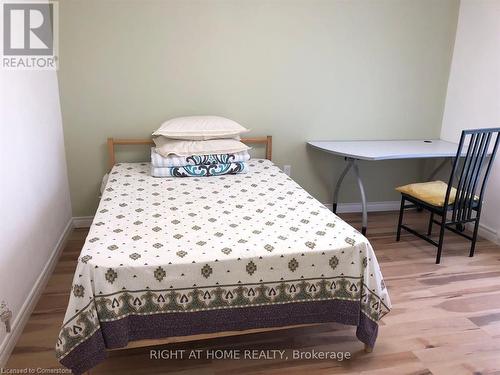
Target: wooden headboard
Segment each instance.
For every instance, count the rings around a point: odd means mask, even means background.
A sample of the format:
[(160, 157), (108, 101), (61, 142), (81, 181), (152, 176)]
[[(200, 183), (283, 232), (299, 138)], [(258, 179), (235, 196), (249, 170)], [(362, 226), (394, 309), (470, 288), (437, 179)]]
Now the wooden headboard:
[[(115, 145), (154, 145), (153, 139), (129, 139), (107, 138), (108, 156), (108, 165), (110, 170), (114, 166), (115, 162)], [(263, 137), (241, 138), (242, 143), (255, 144), (264, 144), (266, 149), (265, 154), (266, 159), (271, 160), (272, 156), (272, 136), (267, 136)]]

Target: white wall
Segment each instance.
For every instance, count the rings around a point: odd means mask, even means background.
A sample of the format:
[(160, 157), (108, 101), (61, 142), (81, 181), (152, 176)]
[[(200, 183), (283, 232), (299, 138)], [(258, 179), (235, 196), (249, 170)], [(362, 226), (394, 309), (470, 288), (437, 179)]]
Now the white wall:
[[(441, 133), (441, 137), (446, 140), (458, 141), (461, 129), (500, 126), (500, 0), (461, 0), (456, 38), (449, 80)], [(498, 195), (500, 191), (500, 157), (497, 156), (489, 182), (488, 189), (483, 208), (482, 223), (485, 229), (498, 238), (500, 231), (500, 200)]]
[(70, 201), (65, 157), (57, 78), (56, 73), (48, 71), (10, 71), (0, 70), (0, 205), (1, 209), (0, 224), (0, 300), (5, 300), (13, 313), (13, 333), (7, 335), (3, 324), (0, 325), (0, 367), (12, 345), (17, 332), (22, 328), (23, 312), (29, 312), (31, 302), (36, 299), (37, 286), (43, 285), (46, 267), (50, 268), (50, 259), (56, 252), (63, 233), (67, 232), (71, 217)]

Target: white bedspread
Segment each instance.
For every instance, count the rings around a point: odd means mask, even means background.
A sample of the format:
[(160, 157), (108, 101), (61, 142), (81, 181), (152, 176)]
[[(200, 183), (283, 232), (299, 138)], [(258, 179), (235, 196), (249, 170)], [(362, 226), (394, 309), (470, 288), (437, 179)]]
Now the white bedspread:
[(147, 315), (183, 311), (187, 312), (335, 299), (358, 301), (364, 314), (376, 323), (390, 309), (390, 301), (373, 249), (365, 237), (327, 209), (269, 161), (252, 158), (249, 162), (249, 173), (205, 178), (170, 178), (156, 179), (150, 176), (150, 163), (126, 163), (116, 165), (112, 170), (93, 223), (80, 256), (73, 283), (73, 289), (57, 348), (58, 358), (62, 358), (97, 331), (103, 322), (118, 320), (130, 315)]

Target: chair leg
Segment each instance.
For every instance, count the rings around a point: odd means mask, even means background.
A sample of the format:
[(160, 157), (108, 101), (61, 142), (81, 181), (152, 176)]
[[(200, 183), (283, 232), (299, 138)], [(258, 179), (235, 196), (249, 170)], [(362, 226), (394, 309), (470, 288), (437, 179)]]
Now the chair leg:
[(440, 262), (443, 244), (444, 238), (445, 225), (446, 217), (446, 213), (443, 213), (441, 224), (440, 231), (438, 246), (437, 254), (436, 259), (436, 264), (439, 264)]
[(401, 199), (401, 202), (399, 216), (397, 231), (396, 241), (400, 241), (401, 228), (404, 211), (404, 208), (405, 200), (403, 196)]
[(473, 257), (474, 254), (477, 237), (479, 224), (479, 217), (476, 217), (473, 234), (471, 247), (469, 255), (469, 257)]
[(432, 233), (432, 229), (434, 217), (434, 213), (432, 211), (430, 214), (429, 224), (428, 225), (427, 235), (430, 236)]

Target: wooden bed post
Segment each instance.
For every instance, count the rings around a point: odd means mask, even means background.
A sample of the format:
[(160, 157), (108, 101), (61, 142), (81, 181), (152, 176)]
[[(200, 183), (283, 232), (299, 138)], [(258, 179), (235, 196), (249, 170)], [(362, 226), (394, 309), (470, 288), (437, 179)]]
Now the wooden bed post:
[(272, 158), (272, 136), (267, 136), (266, 149), (266, 159), (271, 160)]
[(114, 139), (110, 137), (110, 138), (107, 139), (108, 155), (108, 167), (110, 171), (113, 167), (115, 163), (114, 141)]

